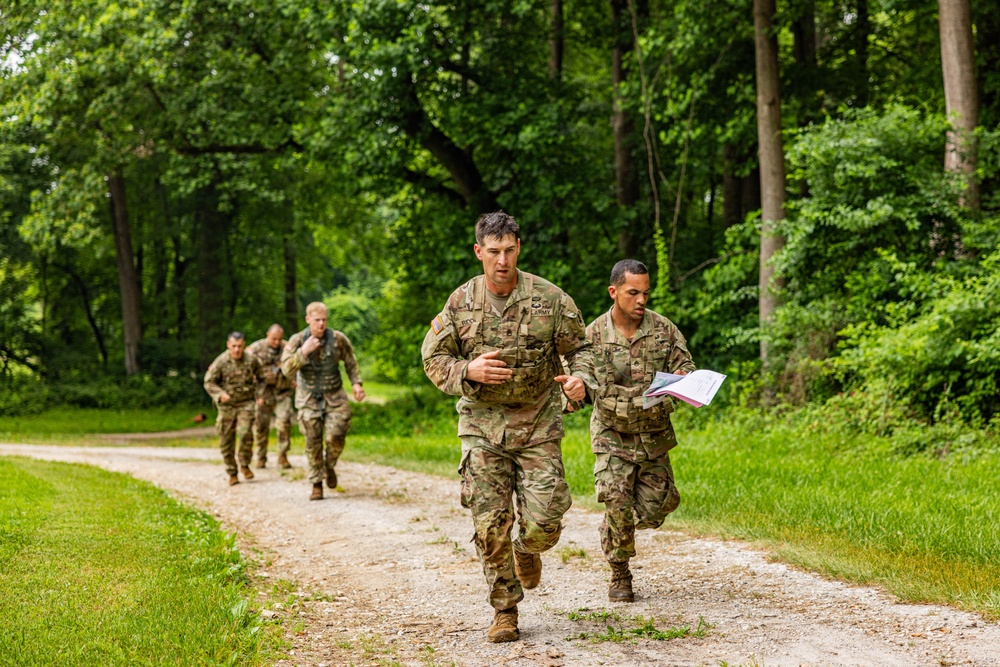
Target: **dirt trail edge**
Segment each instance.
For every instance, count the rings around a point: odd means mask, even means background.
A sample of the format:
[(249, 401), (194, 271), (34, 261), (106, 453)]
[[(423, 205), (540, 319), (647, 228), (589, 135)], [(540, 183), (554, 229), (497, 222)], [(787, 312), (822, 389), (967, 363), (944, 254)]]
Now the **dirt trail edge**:
[[(573, 508), (567, 515), (561, 544), (545, 555), (542, 582), (520, 605), (521, 642), (489, 645), (484, 636), (492, 616), (471, 538), (471, 521), (458, 502), (458, 482), (374, 465), (342, 463), (338, 470), (343, 492), (331, 493), (322, 502), (308, 502), (309, 484), (301, 477), (304, 457), (291, 457), (297, 469), (283, 476), (273, 469), (257, 471), (255, 480), (228, 488), (217, 450), (138, 447), (76, 447), (0, 444), (0, 454), (91, 464), (148, 480), (215, 515), (227, 529), (235, 531), (246, 554), (261, 561), (257, 582), (262, 594), (278, 579), (296, 583), (302, 605), (264, 612), (287, 616), (284, 626), (292, 643), (292, 655), (277, 664), (337, 666), (386, 664), (530, 667), (757, 665), (761, 666), (891, 666), (1000, 665), (1000, 627), (977, 616), (941, 606), (900, 604), (878, 590), (830, 581), (768, 560), (767, 556), (738, 543), (696, 539), (668, 530), (640, 532), (635, 566), (637, 599), (633, 605), (607, 603), (607, 576), (598, 541), (599, 514)], [(639, 639), (617, 642), (570, 638), (585, 633), (607, 633), (607, 625), (627, 631), (640, 625), (636, 616), (655, 617), (658, 630), (709, 623), (707, 633), (668, 640)], [(574, 620), (569, 613), (591, 614), (613, 610), (626, 617), (621, 621)]]

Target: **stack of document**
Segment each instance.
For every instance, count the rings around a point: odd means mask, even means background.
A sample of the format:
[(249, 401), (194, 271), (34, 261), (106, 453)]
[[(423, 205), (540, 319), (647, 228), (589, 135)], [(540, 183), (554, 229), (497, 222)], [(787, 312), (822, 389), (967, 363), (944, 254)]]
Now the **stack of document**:
[(707, 370), (696, 370), (686, 375), (679, 375), (661, 372), (657, 372), (648, 390), (643, 393), (643, 408), (647, 409), (664, 400), (669, 396), (679, 399), (697, 407), (710, 404), (723, 382), (727, 376), (723, 374)]

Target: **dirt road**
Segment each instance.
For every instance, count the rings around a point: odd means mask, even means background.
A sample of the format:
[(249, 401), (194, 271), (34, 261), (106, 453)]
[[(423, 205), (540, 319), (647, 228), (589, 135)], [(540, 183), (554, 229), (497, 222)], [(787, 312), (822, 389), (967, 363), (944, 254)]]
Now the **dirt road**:
[[(484, 636), (492, 616), (471, 539), (471, 522), (458, 503), (458, 482), (371, 465), (343, 463), (338, 467), (343, 493), (331, 493), (322, 502), (308, 502), (309, 484), (302, 477), (303, 457), (292, 457), (297, 469), (284, 476), (274, 469), (261, 470), (254, 481), (229, 488), (216, 450), (133, 447), (84, 448), (0, 444), (0, 453), (90, 464), (149, 480), (211, 513), (238, 536), (245, 553), (261, 562), (257, 578), (262, 601), (278, 581), (288, 582), (297, 604), (276, 606), (272, 595), (265, 616), (282, 616), (294, 653), (278, 663), (330, 667), (352, 665), (433, 665), (529, 667), (626, 666), (891, 666), (1000, 665), (1000, 625), (946, 607), (900, 604), (877, 590), (830, 581), (783, 566), (737, 543), (695, 539), (668, 530), (640, 532), (635, 570), (637, 602), (612, 606), (606, 599), (607, 569), (600, 556), (597, 513), (574, 509), (567, 515), (561, 544), (544, 556), (543, 583), (520, 604), (522, 640), (511, 644), (489, 645)], [(636, 616), (655, 617), (657, 629), (709, 627), (701, 636), (616, 642), (569, 638), (584, 633), (607, 633), (607, 624), (626, 632), (641, 625)], [(582, 616), (603, 617), (604, 612), (618, 612), (622, 620), (575, 620)]]

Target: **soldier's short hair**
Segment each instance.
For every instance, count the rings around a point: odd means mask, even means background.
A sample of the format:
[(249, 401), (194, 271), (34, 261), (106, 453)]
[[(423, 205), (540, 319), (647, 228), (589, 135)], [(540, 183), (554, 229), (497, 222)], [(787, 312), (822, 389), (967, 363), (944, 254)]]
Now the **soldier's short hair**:
[(273, 323), (267, 330), (268, 334), (276, 332), (284, 332), (283, 327), (277, 323)]
[(519, 226), (515, 219), (508, 214), (502, 211), (482, 214), (476, 224), (475, 233), (477, 243), (481, 245), (489, 238), (494, 238), (501, 239), (508, 235), (513, 235), (517, 241), (520, 239)]
[(624, 283), (626, 279), (626, 274), (639, 275), (644, 275), (648, 274), (648, 269), (643, 263), (633, 259), (624, 259), (617, 262), (612, 269), (610, 279), (610, 285), (617, 287)]
[(235, 341), (245, 340), (244, 334), (239, 331), (233, 331), (228, 335), (227, 340), (237, 340)]
[(317, 301), (311, 303), (307, 305), (305, 313), (307, 318), (318, 311), (328, 312), (327, 306), (323, 302)]

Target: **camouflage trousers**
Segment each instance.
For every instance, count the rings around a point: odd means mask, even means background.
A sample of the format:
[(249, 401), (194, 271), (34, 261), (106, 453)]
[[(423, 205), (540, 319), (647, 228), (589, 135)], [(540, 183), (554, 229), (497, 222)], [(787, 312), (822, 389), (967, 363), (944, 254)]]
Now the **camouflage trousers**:
[[(493, 446), (484, 437), (462, 436), (462, 460), (459, 472), (462, 477), (461, 504), (472, 512), (475, 533), (473, 538), (489, 588), (488, 603), (497, 609), (507, 609), (524, 598), (523, 590), (514, 570), (513, 549), (528, 553), (540, 553), (553, 547), (560, 538), (562, 517), (571, 505), (571, 496), (566, 482), (559, 439), (512, 450)], [(515, 499), (517, 512), (518, 534), (512, 541)]]
[(333, 470), (344, 448), (346, 435), (349, 429), (352, 413), (345, 394), (343, 402), (327, 406), (323, 412), (306, 408), (299, 410), (299, 426), (305, 438), (305, 449), (310, 471), (309, 478), (313, 484), (320, 483), (326, 478), (327, 472)]
[(256, 406), (254, 426), (254, 447), (258, 462), (266, 462), (272, 416), (277, 433), (278, 455), (286, 455), (290, 447), (291, 426), (294, 413), (292, 403), (292, 396), (289, 394), (272, 400)]
[(614, 563), (626, 562), (635, 555), (635, 530), (657, 528), (663, 524), (667, 515), (678, 507), (680, 499), (668, 455), (640, 462), (631, 462), (613, 455), (597, 454), (595, 469), (597, 500), (605, 504), (606, 509), (604, 518), (600, 526), (602, 549), (607, 560)]
[(253, 400), (237, 405), (219, 404), (216, 425), (216, 430), (220, 438), (220, 449), (226, 468), (227, 473), (231, 476), (236, 475), (238, 470), (237, 465), (236, 444), (239, 443), (238, 457), (239, 467), (249, 466), (252, 455), (252, 430), (254, 422), (254, 413), (255, 403)]

